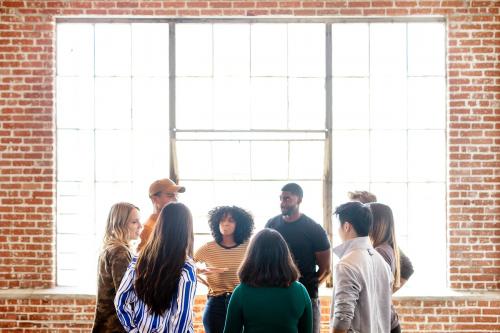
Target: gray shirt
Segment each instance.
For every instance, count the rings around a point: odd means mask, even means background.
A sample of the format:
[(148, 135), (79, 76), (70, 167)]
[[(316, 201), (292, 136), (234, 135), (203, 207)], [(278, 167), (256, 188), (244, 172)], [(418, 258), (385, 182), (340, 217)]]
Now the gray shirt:
[(393, 279), (390, 268), (381, 255), (374, 250), (368, 237), (358, 237), (347, 241), (332, 250), (340, 259), (334, 270), (334, 289), (332, 303), (332, 327), (354, 333), (389, 333), (391, 329), (391, 305), (392, 283)]

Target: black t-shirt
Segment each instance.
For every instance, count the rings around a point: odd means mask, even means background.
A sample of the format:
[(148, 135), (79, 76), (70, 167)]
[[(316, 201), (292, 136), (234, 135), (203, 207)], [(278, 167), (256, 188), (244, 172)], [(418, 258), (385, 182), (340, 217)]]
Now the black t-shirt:
[(300, 218), (293, 222), (285, 222), (281, 214), (267, 221), (266, 227), (277, 230), (283, 237), (287, 243), (301, 274), (299, 281), (305, 286), (311, 298), (318, 298), (318, 279), (316, 269), (316, 260), (315, 253), (327, 250), (331, 247), (325, 231), (320, 225), (306, 215), (302, 214)]

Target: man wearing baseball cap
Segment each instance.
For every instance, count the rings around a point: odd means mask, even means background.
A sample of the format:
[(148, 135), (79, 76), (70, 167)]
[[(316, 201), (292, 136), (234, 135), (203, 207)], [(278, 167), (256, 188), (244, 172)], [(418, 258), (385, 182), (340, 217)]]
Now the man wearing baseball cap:
[(137, 248), (139, 252), (146, 244), (154, 228), (161, 209), (169, 203), (177, 201), (178, 193), (185, 193), (185, 187), (177, 185), (171, 180), (166, 178), (164, 179), (156, 180), (149, 186), (149, 196), (153, 205), (153, 213), (144, 224), (141, 236), (141, 241)]

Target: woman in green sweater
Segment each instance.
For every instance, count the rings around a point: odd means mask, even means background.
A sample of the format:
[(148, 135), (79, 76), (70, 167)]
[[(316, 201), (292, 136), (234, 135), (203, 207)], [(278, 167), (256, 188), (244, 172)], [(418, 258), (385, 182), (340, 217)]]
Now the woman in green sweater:
[(251, 241), (246, 256), (239, 270), (239, 276), (241, 283), (234, 291), (230, 300), (225, 324), (224, 333), (240, 333), (244, 329), (244, 333), (267, 333), (271, 332), (290, 333), (312, 333), (312, 308), (310, 299), (304, 286), (297, 281), (299, 272), (292, 259), (287, 244), (283, 238), (277, 231), (270, 229), (265, 229), (257, 233)]

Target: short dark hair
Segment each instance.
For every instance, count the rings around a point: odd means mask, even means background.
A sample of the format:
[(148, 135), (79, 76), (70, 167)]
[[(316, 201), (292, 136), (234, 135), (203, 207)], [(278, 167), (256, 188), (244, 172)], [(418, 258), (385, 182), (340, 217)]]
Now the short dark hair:
[(373, 222), (373, 217), (371, 212), (367, 205), (361, 203), (357, 201), (351, 201), (343, 204), (337, 207), (334, 214), (338, 215), (342, 226), (345, 222), (349, 222), (354, 228), (358, 236), (361, 237), (368, 236), (370, 230)]
[(219, 228), (220, 221), (226, 216), (230, 214), (236, 223), (234, 234), (234, 240), (237, 244), (241, 244), (250, 238), (250, 236), (254, 228), (254, 221), (252, 215), (248, 211), (236, 206), (217, 206), (208, 213), (209, 218), (208, 222), (212, 235), (217, 243), (221, 243), (223, 238)]
[(288, 183), (280, 190), (283, 192), (288, 192), (292, 193), (296, 195), (301, 199), (303, 198), (303, 189), (298, 184), (294, 183)]
[(288, 287), (297, 280), (300, 275), (299, 271), (292, 258), (287, 244), (281, 234), (273, 229), (265, 228), (259, 232), (253, 237), (247, 250), (246, 256), (241, 265), (238, 273), (241, 282), (253, 287)]

